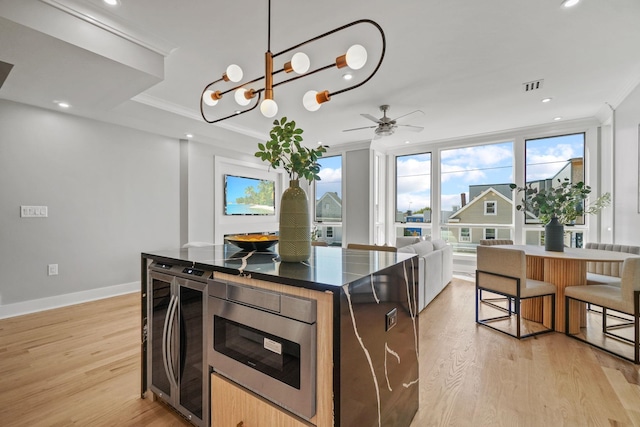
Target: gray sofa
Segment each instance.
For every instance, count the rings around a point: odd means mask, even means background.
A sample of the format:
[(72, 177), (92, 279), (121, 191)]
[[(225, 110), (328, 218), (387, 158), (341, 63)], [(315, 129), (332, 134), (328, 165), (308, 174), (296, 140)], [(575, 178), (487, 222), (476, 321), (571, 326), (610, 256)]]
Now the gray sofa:
[[(587, 284), (592, 285), (606, 285), (621, 286), (622, 263), (614, 262), (599, 261), (597, 262), (587, 262)], [(586, 243), (585, 249), (595, 249), (621, 252), (640, 255), (640, 246), (621, 245), (602, 243)]]
[(453, 253), (452, 246), (447, 244), (443, 239), (423, 240), (421, 238), (405, 237), (397, 237), (396, 242), (397, 252), (406, 253), (414, 253), (418, 255), (419, 286), (418, 301), (418, 312), (425, 308), (446, 286), (452, 280), (453, 274)]

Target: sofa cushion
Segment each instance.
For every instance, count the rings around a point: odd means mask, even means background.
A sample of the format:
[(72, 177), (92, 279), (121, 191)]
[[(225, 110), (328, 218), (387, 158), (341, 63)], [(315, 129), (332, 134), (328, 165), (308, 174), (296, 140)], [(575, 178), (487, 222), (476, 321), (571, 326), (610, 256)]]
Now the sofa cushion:
[(419, 256), (423, 256), (434, 251), (434, 245), (429, 241), (421, 241), (421, 242), (411, 245)]
[(416, 252), (412, 245), (408, 245), (410, 246), (399, 247), (397, 250), (398, 253), (410, 253), (415, 254)]
[(434, 249), (437, 250), (444, 248), (447, 244), (444, 240), (440, 239), (433, 239), (432, 242)]

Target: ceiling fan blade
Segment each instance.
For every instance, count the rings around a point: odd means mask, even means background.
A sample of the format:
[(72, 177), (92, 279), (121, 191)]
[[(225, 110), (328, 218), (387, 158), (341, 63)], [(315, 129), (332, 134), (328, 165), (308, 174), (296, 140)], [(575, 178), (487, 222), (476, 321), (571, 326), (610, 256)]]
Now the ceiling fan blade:
[(401, 126), (407, 130), (416, 132), (420, 132), (425, 129), (424, 128), (424, 127), (409, 125), (399, 125), (397, 126)]
[(376, 123), (382, 123), (379, 119), (369, 114), (362, 114), (360, 115)]
[(362, 127), (354, 128), (343, 130), (343, 132), (353, 131), (357, 130), (370, 129), (378, 127), (376, 126), (368, 126), (366, 127)]
[(416, 113), (422, 113), (420, 114), (424, 115), (424, 112), (421, 110), (415, 110), (411, 112), (404, 115), (398, 117), (393, 120), (397, 122), (400, 119), (405, 118), (412, 115)]

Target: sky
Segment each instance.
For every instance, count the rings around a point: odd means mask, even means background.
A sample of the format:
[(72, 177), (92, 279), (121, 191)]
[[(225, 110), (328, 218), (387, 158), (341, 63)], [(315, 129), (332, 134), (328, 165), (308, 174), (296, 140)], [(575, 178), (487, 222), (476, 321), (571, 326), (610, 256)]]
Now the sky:
[[(515, 181), (513, 174), (513, 142), (492, 144), (444, 150), (441, 153), (441, 192), (442, 210), (450, 210), (461, 205), (461, 193), (466, 193), (469, 202), (469, 185), (482, 185), (511, 183)], [(530, 140), (526, 144), (526, 182), (550, 178), (566, 165), (569, 158), (584, 157), (584, 134), (578, 134)], [(431, 205), (430, 195), (431, 191), (431, 153), (397, 156), (396, 170), (398, 175), (397, 184), (397, 209), (403, 212), (410, 210), (415, 211)], [(321, 181), (316, 181), (316, 198), (320, 198), (326, 191), (335, 191), (341, 197), (342, 160), (341, 156), (319, 158)]]
[[(469, 202), (469, 185), (481, 185), (511, 183), (515, 181), (513, 175), (513, 142), (501, 143), (445, 150), (441, 151), (441, 198), (443, 210), (453, 210), (453, 206), (461, 206), (461, 193), (466, 193)], [(584, 134), (571, 135), (527, 141), (526, 149), (527, 163), (526, 169), (527, 181), (549, 178), (556, 174), (571, 158), (584, 156)], [(397, 209), (403, 212), (410, 210), (414, 211), (430, 205), (430, 153), (419, 155), (397, 157)]]
[(342, 195), (341, 187), (342, 173), (342, 156), (333, 156), (331, 157), (322, 157), (317, 161), (321, 165), (321, 169), (319, 173), (321, 180), (316, 182), (316, 199), (320, 199), (325, 192), (336, 192), (341, 199)]

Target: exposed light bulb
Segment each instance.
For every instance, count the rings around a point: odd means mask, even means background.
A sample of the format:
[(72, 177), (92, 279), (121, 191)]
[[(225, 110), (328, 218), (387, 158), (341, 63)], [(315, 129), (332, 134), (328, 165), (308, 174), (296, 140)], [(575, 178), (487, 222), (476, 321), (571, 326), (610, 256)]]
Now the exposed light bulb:
[(346, 57), (346, 61), (348, 66), (352, 69), (357, 70), (362, 68), (366, 64), (367, 58), (367, 50), (362, 46), (357, 44), (352, 46), (347, 50)]
[(248, 90), (244, 88), (240, 88), (235, 91), (234, 97), (236, 102), (241, 106), (247, 106), (251, 102), (249, 98), (248, 100), (245, 95), (247, 91)]
[(238, 82), (242, 79), (243, 75), (243, 73), (242, 68), (235, 64), (232, 64), (228, 66), (226, 70), (226, 74), (229, 80), (233, 82)]
[(316, 96), (318, 92), (314, 90), (309, 90), (304, 94), (303, 99), (303, 104), (305, 108), (309, 111), (316, 111), (320, 108), (321, 104), (317, 102), (317, 100)]
[(270, 118), (274, 117), (277, 113), (278, 109), (277, 103), (272, 99), (265, 99), (261, 102), (260, 107), (260, 109), (262, 113), (265, 117)]
[(218, 102), (218, 100), (214, 99), (213, 98), (214, 91), (210, 90), (206, 90), (203, 94), (203, 101), (206, 105), (211, 106), (215, 106)]
[(304, 74), (309, 70), (310, 66), (310, 59), (305, 53), (301, 52), (296, 52), (298, 53), (294, 54), (291, 60), (291, 64), (293, 71), (299, 74)]

